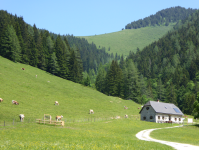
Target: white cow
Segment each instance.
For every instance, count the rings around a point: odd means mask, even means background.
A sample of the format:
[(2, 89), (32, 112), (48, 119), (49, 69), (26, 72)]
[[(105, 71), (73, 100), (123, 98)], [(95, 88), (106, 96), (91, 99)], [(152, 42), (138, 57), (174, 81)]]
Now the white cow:
[(56, 120), (58, 121), (59, 120), (60, 122), (61, 118), (63, 118), (62, 114), (61, 116), (56, 116)]
[(116, 116), (116, 119), (120, 119), (120, 116)]
[(0, 98), (0, 102), (4, 101), (2, 100), (4, 99)]
[(24, 114), (20, 114), (19, 116), (21, 123), (24, 119), (25, 115)]
[(58, 101), (55, 101), (55, 105), (59, 105)]
[(91, 108), (90, 110), (90, 114), (94, 114), (94, 112)]

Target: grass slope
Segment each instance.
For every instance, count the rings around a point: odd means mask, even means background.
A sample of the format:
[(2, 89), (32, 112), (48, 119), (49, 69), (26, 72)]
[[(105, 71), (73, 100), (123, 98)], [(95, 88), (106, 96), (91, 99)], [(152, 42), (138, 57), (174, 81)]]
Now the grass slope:
[[(71, 118), (75, 119), (82, 118), (87, 118), (91, 116), (89, 113), (89, 109), (93, 109), (95, 113), (91, 117), (109, 117), (118, 115), (123, 117), (125, 114), (132, 115), (138, 114), (140, 105), (137, 104), (132, 101), (123, 100), (116, 97), (107, 96), (91, 88), (85, 87), (79, 84), (74, 83), (70, 81), (51, 75), (46, 72), (30, 66), (18, 63), (12, 62), (4, 58), (0, 57), (0, 97), (5, 100), (0, 104), (1, 111), (0, 112), (0, 121), (5, 120), (11, 120), (14, 118), (18, 118), (18, 114), (25, 114), (25, 119), (31, 119), (42, 118), (44, 114), (50, 114), (54, 119), (56, 115), (62, 115), (66, 118)], [(19, 102), (19, 105), (12, 105), (12, 100), (15, 100)], [(54, 103), (56, 101), (58, 101), (60, 105), (55, 107)], [(130, 109), (123, 109), (125, 105)], [(25, 67), (25, 70), (20, 69)]]
[[(155, 41), (156, 41), (164, 35), (170, 30), (171, 30), (174, 24), (170, 24), (172, 25), (166, 26), (146, 27), (137, 29), (133, 29), (125, 30), (120, 31), (107, 34), (98, 35), (94, 36), (81, 36), (81, 38), (85, 38), (90, 43), (95, 43), (97, 47), (105, 47), (107, 52), (109, 53), (118, 54), (126, 56), (130, 53), (128, 52), (131, 51), (136, 52), (137, 48), (137, 46), (140, 50), (142, 49), (146, 46), (150, 44)], [(110, 46), (110, 51), (108, 51), (108, 49)]]

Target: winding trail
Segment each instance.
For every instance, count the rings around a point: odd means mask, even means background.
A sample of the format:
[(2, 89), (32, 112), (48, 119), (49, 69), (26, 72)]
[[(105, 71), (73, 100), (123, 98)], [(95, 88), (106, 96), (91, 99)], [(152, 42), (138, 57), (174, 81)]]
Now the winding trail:
[[(150, 137), (150, 133), (155, 130), (161, 129), (163, 128), (158, 128), (154, 129), (151, 129), (143, 130), (137, 133), (136, 136), (138, 139), (148, 141), (159, 142), (159, 143), (168, 145), (172, 147), (177, 150), (199, 150), (199, 146), (195, 146), (193, 145), (180, 143), (174, 142), (165, 141), (161, 140), (154, 139)], [(177, 126), (173, 127), (165, 127), (168, 128), (183, 127), (181, 126)]]

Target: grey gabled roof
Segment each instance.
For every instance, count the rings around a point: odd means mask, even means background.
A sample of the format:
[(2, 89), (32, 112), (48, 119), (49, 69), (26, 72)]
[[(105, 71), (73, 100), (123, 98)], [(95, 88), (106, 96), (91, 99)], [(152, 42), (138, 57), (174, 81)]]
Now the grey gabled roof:
[(140, 112), (141, 114), (142, 109), (146, 106), (151, 106), (155, 111), (157, 113), (171, 114), (178, 115), (184, 115), (178, 107), (171, 103), (167, 103), (152, 101), (150, 101), (146, 103), (143, 107)]

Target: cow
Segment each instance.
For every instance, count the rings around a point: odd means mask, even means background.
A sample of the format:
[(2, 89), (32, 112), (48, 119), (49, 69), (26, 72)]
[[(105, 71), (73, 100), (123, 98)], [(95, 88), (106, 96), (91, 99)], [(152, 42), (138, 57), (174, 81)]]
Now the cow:
[(125, 115), (124, 118), (128, 118), (128, 115)]
[(91, 108), (90, 110), (90, 114), (94, 114), (94, 112)]
[(0, 102), (3, 102), (3, 100), (4, 99), (0, 98)]
[(55, 105), (59, 105), (58, 101), (55, 101)]
[(116, 116), (115, 120), (116, 119), (120, 119), (120, 116)]
[(19, 103), (17, 101), (13, 100), (12, 99), (12, 104), (19, 105)]
[(128, 109), (128, 107), (124, 106), (124, 109)]
[(24, 119), (25, 115), (24, 114), (20, 114), (19, 116), (21, 123)]
[(61, 118), (63, 118), (62, 114), (61, 116), (56, 116), (56, 120), (58, 121), (59, 120), (60, 122)]
[(20, 68), (23, 70), (25, 70), (25, 68)]

